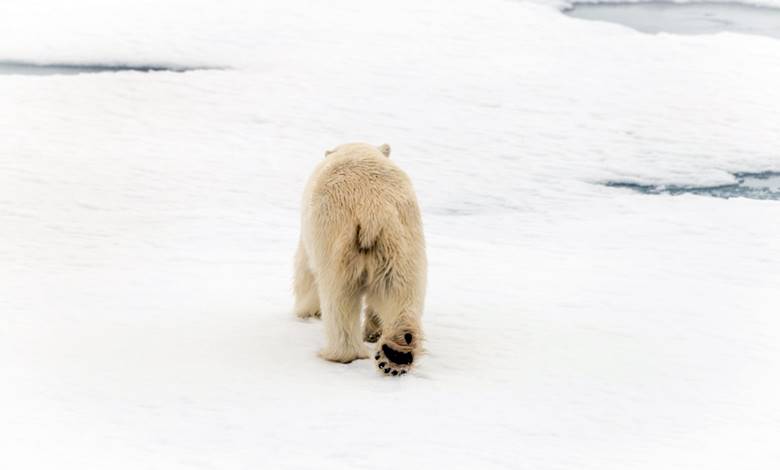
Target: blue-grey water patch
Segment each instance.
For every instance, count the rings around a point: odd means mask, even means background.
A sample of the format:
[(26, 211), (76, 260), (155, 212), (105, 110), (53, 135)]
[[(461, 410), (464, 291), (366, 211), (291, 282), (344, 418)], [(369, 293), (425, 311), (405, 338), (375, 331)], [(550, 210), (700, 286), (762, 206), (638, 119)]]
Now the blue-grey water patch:
[(84, 64), (39, 64), (26, 62), (10, 61), (0, 61), (0, 75), (67, 75), (97, 73), (134, 71), (147, 73), (154, 72), (184, 72), (204, 69), (184, 67), (151, 65)]
[(615, 181), (610, 181), (605, 184), (610, 187), (626, 188), (647, 194), (667, 194), (671, 195), (694, 194), (725, 198), (741, 197), (766, 200), (780, 200), (780, 172), (768, 172), (757, 173), (737, 173), (733, 176), (738, 180), (732, 184), (706, 187), (698, 187), (675, 185), (647, 185)]
[(675, 3), (667, 1), (633, 3), (574, 3), (573, 7), (565, 11), (567, 15), (581, 19), (607, 21), (625, 25), (644, 33), (709, 34), (728, 32), (762, 35), (780, 39), (780, 9), (733, 3), (704, 2), (700, 3)]

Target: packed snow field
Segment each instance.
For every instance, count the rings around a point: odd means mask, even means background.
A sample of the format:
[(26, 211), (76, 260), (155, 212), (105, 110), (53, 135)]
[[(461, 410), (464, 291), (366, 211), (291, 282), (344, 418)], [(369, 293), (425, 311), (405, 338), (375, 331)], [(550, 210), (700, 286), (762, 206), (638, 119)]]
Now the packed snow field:
[[(773, 469), (780, 460), (780, 201), (641, 193), (604, 183), (708, 187), (735, 183), (735, 174), (780, 171), (780, 43), (773, 38), (727, 33), (701, 36), (647, 35), (618, 25), (574, 19), (560, 13), (563, 5), (512, 1), (162, 1), (15, 1), (0, 5), (0, 63), (219, 69), (208, 70), (0, 76), (0, 468), (292, 468)], [(324, 340), (321, 322), (294, 320), (290, 287), (303, 184), (325, 150), (347, 141), (389, 142), (395, 159), (415, 183), (425, 223), (430, 269), (424, 325), (428, 350), (415, 372), (399, 379), (378, 374), (371, 361), (331, 364), (315, 356)]]

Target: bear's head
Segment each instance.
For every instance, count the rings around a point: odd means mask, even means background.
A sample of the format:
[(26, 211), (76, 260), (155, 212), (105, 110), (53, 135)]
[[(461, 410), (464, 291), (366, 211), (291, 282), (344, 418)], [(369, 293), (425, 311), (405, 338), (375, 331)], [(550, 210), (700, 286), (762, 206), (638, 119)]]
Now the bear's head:
[(344, 151), (349, 152), (355, 150), (359, 150), (374, 149), (379, 151), (383, 155), (388, 158), (390, 157), (391, 149), (389, 145), (385, 143), (377, 147), (371, 146), (370, 144), (358, 143), (351, 143), (349, 144), (345, 144), (337, 147), (332, 150), (325, 150), (325, 158), (337, 152)]

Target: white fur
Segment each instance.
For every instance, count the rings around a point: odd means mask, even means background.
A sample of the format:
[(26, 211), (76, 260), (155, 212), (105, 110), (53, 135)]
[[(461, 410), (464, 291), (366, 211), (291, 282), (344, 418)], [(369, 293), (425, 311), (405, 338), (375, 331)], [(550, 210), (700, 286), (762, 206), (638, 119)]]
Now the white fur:
[[(417, 353), (421, 346), (420, 318), (423, 307), (426, 279), (426, 257), (420, 214), (410, 179), (389, 159), (390, 147), (385, 144), (379, 147), (357, 143), (344, 145), (326, 153), (326, 158), (316, 168), (305, 189), (302, 207), (301, 237), (296, 258), (295, 286), (296, 314), (303, 318), (321, 314), (326, 330), (326, 346), (319, 354), (327, 360), (346, 362), (367, 357), (360, 320), (361, 303), (364, 297), (368, 311), (376, 312), (382, 333), (379, 345), (387, 344), (398, 350)], [(414, 342), (408, 344), (401, 339), (405, 333), (413, 333)], [(376, 321), (366, 323), (367, 329), (376, 327)]]

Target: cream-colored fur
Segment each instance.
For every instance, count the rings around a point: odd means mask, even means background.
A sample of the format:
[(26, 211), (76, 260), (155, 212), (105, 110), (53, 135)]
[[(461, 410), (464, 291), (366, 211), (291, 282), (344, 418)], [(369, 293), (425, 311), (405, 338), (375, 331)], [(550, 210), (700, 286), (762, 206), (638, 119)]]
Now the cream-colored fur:
[(323, 358), (343, 363), (369, 356), (361, 329), (360, 315), (363, 299), (370, 314), (365, 326), (366, 340), (375, 340), (382, 332), (374, 358), (385, 373), (404, 373), (413, 365), (400, 358), (400, 365), (386, 358), (387, 347), (391, 348), (390, 357), (399, 359), (393, 351), (415, 355), (421, 350), (420, 317), (422, 313), (426, 280), (426, 256), (420, 215), (415, 195), (409, 177), (389, 159), (390, 149), (386, 144), (379, 147), (357, 143), (344, 145), (326, 153), (326, 158), (316, 168), (305, 189), (302, 207), (301, 237), (296, 258), (295, 287), (295, 312), (301, 318), (321, 316), (325, 324), (326, 344), (320, 353)]

